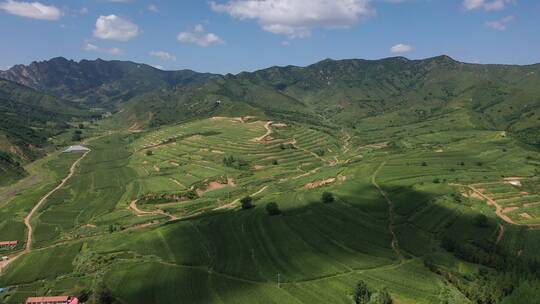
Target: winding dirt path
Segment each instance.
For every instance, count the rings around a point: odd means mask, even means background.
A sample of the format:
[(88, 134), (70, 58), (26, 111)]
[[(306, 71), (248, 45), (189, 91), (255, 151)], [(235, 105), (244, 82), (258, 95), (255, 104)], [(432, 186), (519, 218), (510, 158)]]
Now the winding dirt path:
[(10, 256), (8, 260), (0, 262), (0, 272), (12, 262), (22, 255), (32, 251), (33, 233), (32, 218), (42, 205), (46, 202), (49, 197), (65, 185), (68, 180), (72, 178), (76, 171), (78, 165), (86, 156), (91, 150), (86, 152), (71, 165), (68, 175), (62, 179), (61, 183), (54, 188), (41, 198), (38, 202), (31, 210), (25, 218), (24, 223), (27, 229), (27, 235), (26, 242), (24, 250), (12, 256)]
[(263, 141), (266, 137), (272, 134), (272, 129), (271, 125), (273, 124), (273, 121), (268, 121), (264, 126), (265, 129), (267, 130), (265, 134), (259, 137), (253, 139), (253, 141), (259, 142)]
[(469, 189), (475, 193), (475, 194), (483, 199), (489, 203), (487, 204), (496, 207), (496, 214), (499, 218), (508, 223), (514, 225), (518, 226), (522, 226), (530, 228), (540, 228), (540, 224), (522, 224), (514, 222), (509, 216), (504, 213), (504, 208), (500, 205), (493, 199), (486, 195), (481, 191), (471, 185), (466, 185), (450, 183), (449, 185), (453, 186), (464, 187)]
[(143, 216), (154, 215), (165, 216), (169, 217), (169, 221), (172, 221), (178, 219), (177, 217), (166, 212), (162, 210), (150, 211), (145, 211), (138, 208), (137, 204), (138, 200), (134, 200), (130, 202), (129, 208), (138, 216)]
[(389, 198), (386, 192), (378, 185), (376, 181), (376, 177), (380, 170), (387, 162), (383, 162), (376, 170), (372, 176), (372, 184), (377, 188), (380, 193), (385, 199), (388, 205), (388, 214), (389, 218), (388, 229), (391, 235), (392, 235), (391, 246), (394, 251), (401, 262), (405, 260), (400, 251), (399, 242), (395, 233), (394, 228), (394, 204)]

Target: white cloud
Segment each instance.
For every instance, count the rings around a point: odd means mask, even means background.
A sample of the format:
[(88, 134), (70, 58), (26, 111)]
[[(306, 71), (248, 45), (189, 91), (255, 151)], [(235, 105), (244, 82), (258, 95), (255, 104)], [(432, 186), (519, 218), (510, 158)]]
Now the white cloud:
[(176, 38), (181, 42), (186, 43), (190, 43), (198, 45), (202, 47), (207, 47), (211, 45), (218, 44), (223, 44), (224, 40), (215, 34), (213, 33), (206, 33), (204, 28), (201, 24), (197, 24), (192, 32), (180, 32)]
[(413, 50), (412, 46), (405, 44), (399, 43), (401, 44), (397, 44), (391, 47), (390, 52), (396, 54), (401, 53), (405, 53), (409, 52)]
[(257, 20), (261, 27), (265, 30), (272, 33), (285, 35), (291, 38), (301, 38), (311, 36), (311, 29), (318, 27), (333, 28), (346, 28), (351, 26), (362, 20), (374, 15), (375, 11), (369, 7), (370, 0), (297, 0), (293, 1), (289, 0), (230, 0), (224, 4), (219, 4), (215, 2), (211, 2), (211, 6), (214, 11), (226, 13), (236, 18), (243, 20), (250, 19)]
[(494, 29), (500, 31), (505, 31), (507, 28), (508, 24), (512, 21), (513, 21), (514, 17), (510, 15), (511, 16), (507, 16), (499, 20), (486, 22), (485, 24), (486, 26)]
[(466, 10), (473, 10), (482, 9), (488, 11), (500, 10), (504, 9), (507, 4), (514, 4), (516, 0), (464, 0), (463, 5)]
[(39, 2), (19, 2), (11, 0), (6, 0), (8, 1), (0, 2), (0, 9), (10, 14), (30, 18), (44, 20), (58, 20), (62, 15), (61, 10), (54, 6), (45, 5)]
[(160, 70), (164, 70), (164, 67), (161, 65), (152, 65), (152, 67), (153, 67)]
[(86, 7), (82, 7), (79, 11), (80, 14), (83, 15), (87, 14), (89, 11), (90, 10)]
[(139, 31), (138, 26), (132, 22), (112, 14), (107, 16), (101, 16), (97, 19), (94, 32), (94, 36), (101, 39), (105, 39), (122, 41), (126, 41), (139, 35)]
[(148, 4), (148, 10), (155, 13), (159, 12), (159, 11), (158, 7), (154, 4), (150, 4), (149, 6)]
[(117, 48), (103, 48), (88, 42), (84, 44), (83, 49), (86, 51), (91, 52), (95, 52), (108, 54), (113, 55), (119, 55), (123, 54), (123, 51), (121, 49)]
[(149, 54), (154, 57), (156, 57), (166, 61), (176, 61), (176, 56), (164, 51), (151, 51)]

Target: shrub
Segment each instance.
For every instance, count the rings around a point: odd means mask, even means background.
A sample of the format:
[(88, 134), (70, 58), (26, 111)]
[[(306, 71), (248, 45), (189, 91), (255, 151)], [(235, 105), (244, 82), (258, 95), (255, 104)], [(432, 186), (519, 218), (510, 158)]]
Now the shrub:
[(382, 289), (382, 291), (381, 289), (375, 298), (372, 302), (372, 303), (377, 304), (393, 304), (393, 301), (390, 294), (386, 288)]
[(146, 153), (147, 156), (149, 156), (153, 155), (153, 151), (151, 150), (147, 150)]
[(243, 197), (240, 201), (243, 210), (244, 209), (249, 209), (254, 207), (252, 203), (253, 202), (253, 198), (250, 196), (245, 196), (247, 197)]
[(266, 204), (266, 210), (270, 216), (280, 215), (281, 214), (281, 210), (279, 208), (278, 204), (274, 202), (273, 202)]
[(332, 193), (330, 192), (323, 192), (322, 197), (322, 202), (325, 203), (330, 203), (334, 202), (335, 199)]
[(369, 303), (372, 294), (367, 285), (364, 281), (359, 281), (356, 286), (354, 294), (354, 302), (357, 304), (365, 304)]
[(423, 166), (427, 166), (428, 165), (427, 162), (423, 161), (421, 165)]

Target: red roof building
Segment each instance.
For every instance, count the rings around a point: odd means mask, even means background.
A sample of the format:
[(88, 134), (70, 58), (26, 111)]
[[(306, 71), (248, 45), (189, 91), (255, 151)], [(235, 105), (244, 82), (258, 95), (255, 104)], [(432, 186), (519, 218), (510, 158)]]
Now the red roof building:
[(26, 304), (78, 304), (79, 302), (77, 298), (68, 296), (56, 296), (52, 297), (31, 297), (26, 300)]
[(18, 242), (19, 241), (0, 241), (0, 246), (16, 246)]

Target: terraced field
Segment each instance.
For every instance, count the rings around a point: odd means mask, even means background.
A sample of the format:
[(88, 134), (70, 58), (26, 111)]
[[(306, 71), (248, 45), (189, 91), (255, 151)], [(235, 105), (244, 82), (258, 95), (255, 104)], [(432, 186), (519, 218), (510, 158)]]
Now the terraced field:
[[(0, 286), (10, 287), (3, 299), (7, 303), (18, 303), (29, 294), (82, 294), (104, 283), (119, 303), (193, 302), (200, 303), (351, 303), (356, 282), (363, 280), (374, 290), (387, 289), (396, 303), (468, 303), (468, 299), (444, 274), (467, 277), (487, 270), (485, 266), (459, 259), (441, 246), (442, 240), (451, 236), (460, 243), (488, 242), (500, 244), (502, 249), (527, 257), (536, 255), (536, 230), (522, 229), (501, 219), (496, 209), (462, 190), (469, 186), (507, 207), (516, 206), (520, 209), (504, 212), (518, 224), (534, 224), (540, 215), (534, 212), (536, 181), (532, 178), (501, 180), (501, 176), (534, 176), (535, 164), (522, 162), (530, 153), (496, 131), (482, 131), (460, 134), (444, 130), (434, 134), (411, 127), (409, 137), (396, 141), (386, 142), (383, 129), (364, 134), (349, 130), (324, 128), (291, 122), (268, 121), (250, 117), (238, 118), (216, 117), (142, 132), (116, 131), (90, 141), (91, 152), (82, 160), (76, 174), (46, 201), (36, 214), (33, 250), (14, 261), (0, 278)], [(49, 187), (11, 198), (9, 213), (18, 215), (12, 220), (18, 223)], [(50, 169), (62, 176), (76, 155), (59, 155), (49, 163)], [(24, 225), (0, 225), (2, 235), (20, 239), (25, 234)], [(253, 198), (253, 208), (242, 209), (240, 200), (248, 195)], [(272, 216), (265, 210), (269, 203), (276, 203), (281, 214)], [(334, 202), (322, 203), (323, 192), (333, 193)], [(474, 219), (482, 213), (488, 218), (480, 227)], [(426, 265), (427, 259), (437, 260), (437, 272)], [(532, 219), (520, 219), (519, 214), (527, 211)], [(523, 187), (508, 184), (515, 180), (523, 181)], [(507, 233), (500, 234), (501, 224)]]

